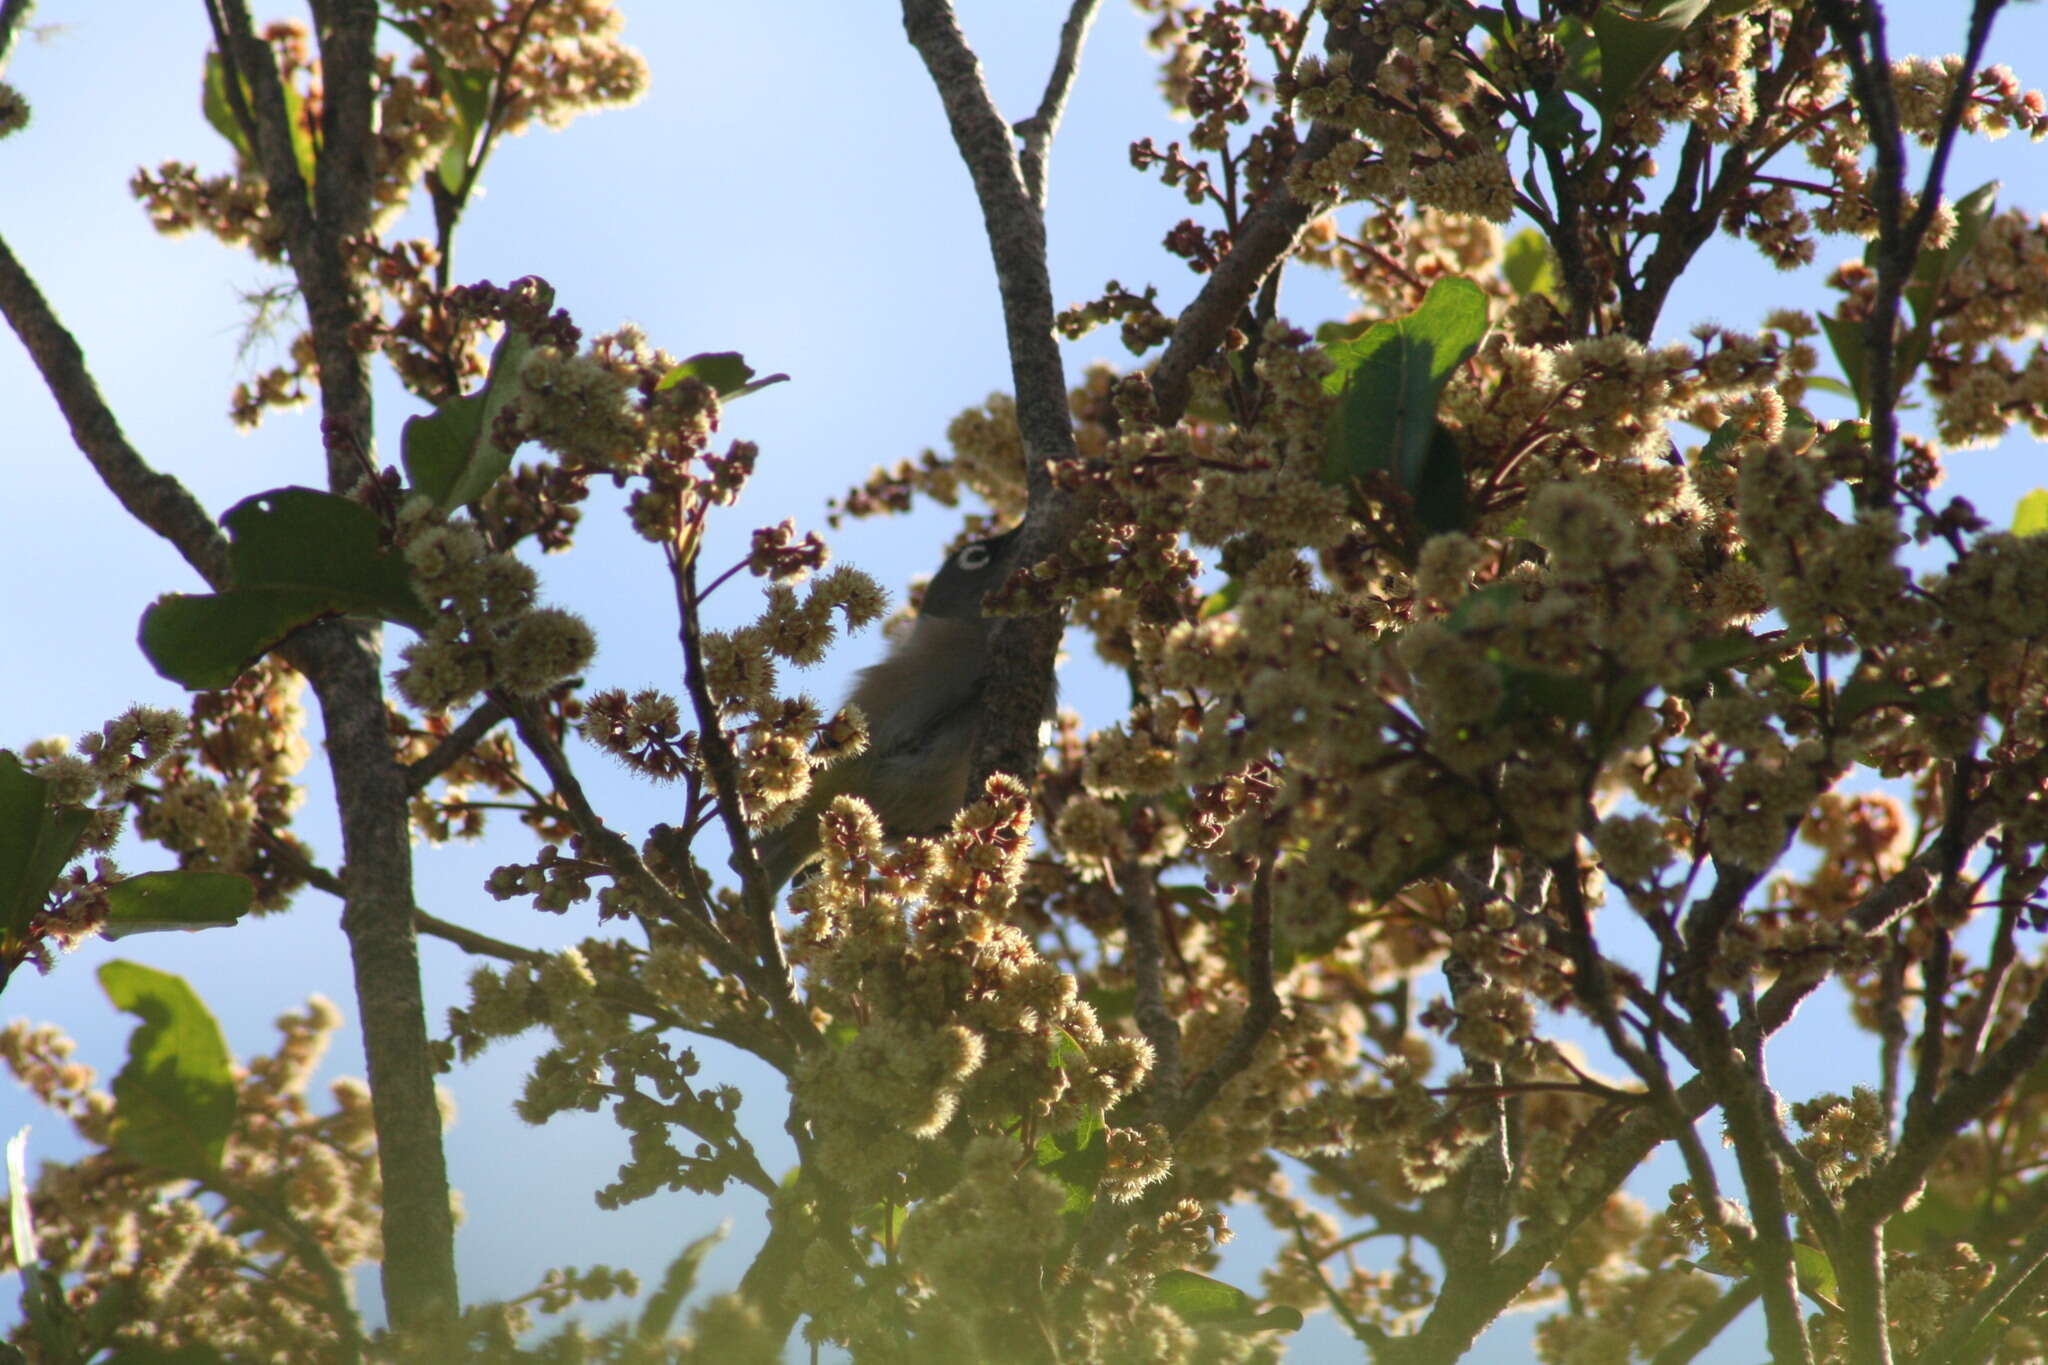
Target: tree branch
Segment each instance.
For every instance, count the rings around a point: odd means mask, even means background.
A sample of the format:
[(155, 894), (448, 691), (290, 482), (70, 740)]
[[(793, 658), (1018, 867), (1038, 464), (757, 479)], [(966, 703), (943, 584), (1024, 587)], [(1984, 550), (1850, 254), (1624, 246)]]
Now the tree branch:
[(1246, 978), (1249, 996), (1246, 1012), (1232, 1038), (1206, 1068), (1190, 1083), (1166, 1125), (1170, 1134), (1178, 1134), (1199, 1117), (1223, 1086), (1246, 1068), (1281, 1010), (1274, 975), (1272, 931), (1273, 925), (1272, 883), (1274, 858), (1268, 853), (1253, 878), (1247, 944)]
[(1154, 1051), (1154, 1063), (1148, 1079), (1150, 1113), (1162, 1121), (1179, 1109), (1182, 1087), (1179, 1023), (1165, 1001), (1163, 978), (1164, 955), (1156, 881), (1146, 870), (1131, 861), (1117, 871), (1126, 936), (1126, 964), (1133, 976), (1135, 997), (1132, 1017)]
[(27, 351), (69, 425), (74, 442), (128, 513), (172, 545), (212, 588), (228, 584), (227, 542), (210, 515), (176, 478), (154, 471), (130, 444), (93, 380), (77, 341), (59, 321), (31, 277), (0, 238), (0, 308)]
[(451, 766), (469, 754), (487, 733), (506, 718), (506, 712), (497, 698), (489, 696), (430, 751), (407, 767), (407, 784), (409, 792), (416, 794), (422, 791)]
[(1036, 113), (1015, 125), (1013, 131), (1021, 141), (1020, 167), (1028, 195), (1041, 214), (1046, 203), (1046, 157), (1064, 111), (1065, 104), (1077, 71), (1079, 55), (1101, 0), (1073, 0), (1067, 17), (1062, 26), (1058, 54)]
[[(1077, 456), (1063, 365), (1054, 331), (1054, 315), (1042, 213), (1026, 185), (1010, 129), (999, 114), (948, 0), (901, 0), (905, 30), (940, 95), (956, 146), (972, 178), (999, 281), (1030, 509), (1015, 554), (1019, 566), (1041, 561), (1066, 543), (1073, 514), (1069, 499), (1053, 487), (1050, 464)], [(1005, 771), (1029, 783), (1041, 758), (1039, 729), (1054, 696), (1053, 665), (1062, 625), (1055, 612), (998, 619), (990, 638), (991, 666), (969, 790), (978, 793), (992, 773)]]

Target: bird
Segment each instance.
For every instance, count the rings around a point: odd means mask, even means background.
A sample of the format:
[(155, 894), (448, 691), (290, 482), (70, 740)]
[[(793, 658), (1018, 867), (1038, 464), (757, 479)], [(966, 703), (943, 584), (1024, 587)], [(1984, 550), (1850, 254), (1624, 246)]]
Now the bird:
[(861, 671), (847, 699), (866, 717), (869, 739), (864, 752), (821, 770), (791, 820), (755, 838), (755, 848), (774, 894), (820, 856), (819, 815), (841, 794), (863, 799), (892, 837), (940, 832), (966, 802), (974, 744), (990, 667), (990, 638), (994, 621), (981, 613), (984, 595), (1009, 577), (1022, 527), (968, 543), (949, 555), (929, 584), (912, 626), (881, 661)]

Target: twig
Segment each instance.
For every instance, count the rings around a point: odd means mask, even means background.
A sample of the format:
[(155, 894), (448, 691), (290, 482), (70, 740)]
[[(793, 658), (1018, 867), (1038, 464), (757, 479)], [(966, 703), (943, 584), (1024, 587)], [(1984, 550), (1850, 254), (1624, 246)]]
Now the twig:
[(1916, 1359), (1917, 1365), (1944, 1365), (1963, 1360), (1961, 1349), (1989, 1318), (2025, 1288), (2038, 1284), (2048, 1266), (2048, 1225), (2042, 1225), (2030, 1235), (1990, 1286), (1956, 1310)]
[(353, 1306), (348, 1283), (318, 1236), (282, 1201), (218, 1176), (199, 1180), (197, 1184), (276, 1234), (291, 1247), (294, 1257), (321, 1286), (323, 1293), (315, 1302), (334, 1329), (335, 1365), (353, 1365), (362, 1358), (363, 1339), (360, 1320)]
[[(1191, 396), (1193, 371), (1212, 356), (1274, 266), (1291, 251), (1303, 230), (1322, 206), (1297, 200), (1286, 187), (1287, 170), (1276, 174), (1264, 198), (1245, 215), (1228, 253), (1209, 274), (1203, 288), (1180, 314), (1172, 336), (1152, 371), (1151, 382), (1161, 423), (1169, 425), (1179, 420)], [(1288, 168), (1309, 168), (1351, 138), (1349, 129), (1321, 122), (1313, 125)]]
[(227, 542), (207, 512), (176, 478), (154, 471), (131, 445), (97, 387), (75, 338), (60, 322), (31, 277), (0, 238), (0, 309), (24, 346), (68, 424), (74, 441), (106, 486), (133, 517), (168, 542), (215, 589), (228, 583)]
[(1291, 1227), (1298, 1250), (1309, 1267), (1315, 1274), (1326, 1301), (1356, 1340), (1375, 1348), (1384, 1345), (1389, 1335), (1383, 1327), (1360, 1318), (1343, 1299), (1322, 1268), (1320, 1258), (1309, 1238), (1301, 1218), (1292, 1219)]
[(625, 884), (668, 922), (677, 926), (715, 967), (745, 984), (768, 1004), (790, 1035), (799, 1045), (818, 1041), (817, 1029), (785, 981), (777, 984), (762, 965), (734, 945), (712, 923), (675, 896), (652, 874), (628, 840), (605, 825), (595, 812), (559, 746), (530, 705), (508, 697), (500, 697), (523, 740), (539, 760), (569, 812), (571, 821), (596, 855), (602, 858)]
[(1897, 410), (1901, 377), (1896, 374), (1898, 316), (1906, 285), (1937, 208), (1949, 158), (1994, 18), (2005, 0), (1974, 0), (1965, 51), (1938, 131), (1920, 197), (1911, 218), (1903, 218), (1906, 166), (1903, 130), (1892, 87), (1883, 8), (1875, 3), (1850, 4), (1847, 0), (1824, 0), (1821, 8), (1849, 67), (1855, 98), (1875, 152), (1877, 175), (1874, 203), (1878, 219), (1877, 286), (1864, 331), (1871, 392), (1872, 456), (1868, 473), (1856, 486), (1857, 506), (1890, 508), (1896, 492)]
[(1701, 1311), (1687, 1327), (1663, 1347), (1649, 1365), (1687, 1365), (1759, 1296), (1760, 1288), (1754, 1277), (1747, 1277), (1730, 1287), (1717, 1301)]
[(428, 753), (406, 768), (408, 790), (415, 794), (421, 792), (446, 770), (471, 752), (475, 746), (489, 731), (506, 718), (506, 712), (496, 697), (488, 697)]
[(683, 562), (672, 545), (667, 552), (679, 610), (679, 639), (684, 656), (686, 689), (699, 725), (701, 750), (716, 794), (716, 810), (724, 826), (741, 874), (741, 897), (756, 938), (756, 957), (766, 975), (771, 998), (797, 1008), (796, 995), (775, 914), (774, 900), (752, 843), (742, 802), (739, 764), (708, 688), (702, 652), (694, 558)]
[(415, 910), (414, 923), (418, 932), (443, 939), (471, 953), (526, 965), (539, 966), (549, 962), (551, 955), (543, 951), (509, 943), (436, 917), (423, 910)]
[(1118, 878), (1127, 943), (1127, 964), (1133, 975), (1135, 995), (1133, 1019), (1153, 1049), (1154, 1061), (1148, 1080), (1151, 1114), (1162, 1118), (1179, 1110), (1182, 1082), (1179, 1023), (1165, 1002), (1163, 978), (1164, 954), (1155, 881), (1145, 870), (1132, 862), (1119, 869)]
[(1020, 166), (1027, 192), (1034, 205), (1042, 212), (1046, 201), (1046, 155), (1064, 112), (1064, 107), (1076, 75), (1080, 52), (1101, 0), (1073, 0), (1061, 30), (1058, 54), (1036, 113), (1015, 125), (1013, 131), (1021, 141)]
[(1234, 1035), (1212, 1062), (1188, 1085), (1179, 1105), (1167, 1122), (1168, 1133), (1177, 1134), (1199, 1117), (1223, 1086), (1246, 1068), (1281, 1010), (1274, 977), (1272, 942), (1273, 905), (1272, 900), (1273, 857), (1268, 854), (1255, 874), (1252, 882), (1246, 970), (1249, 998), (1246, 1011)]

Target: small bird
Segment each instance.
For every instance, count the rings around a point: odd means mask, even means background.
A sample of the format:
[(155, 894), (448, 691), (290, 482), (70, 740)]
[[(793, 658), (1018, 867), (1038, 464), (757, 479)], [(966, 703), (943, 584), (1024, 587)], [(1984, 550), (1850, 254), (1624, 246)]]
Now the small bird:
[(974, 741), (989, 669), (989, 642), (993, 621), (981, 615), (984, 593), (1005, 581), (1012, 568), (1018, 529), (970, 543), (950, 555), (930, 583), (913, 626), (882, 661), (860, 672), (848, 700), (866, 716), (870, 738), (865, 752), (820, 771), (792, 819), (754, 842), (774, 892), (818, 857), (820, 844), (819, 815), (837, 795), (859, 795), (893, 836), (924, 835), (942, 830), (966, 801)]

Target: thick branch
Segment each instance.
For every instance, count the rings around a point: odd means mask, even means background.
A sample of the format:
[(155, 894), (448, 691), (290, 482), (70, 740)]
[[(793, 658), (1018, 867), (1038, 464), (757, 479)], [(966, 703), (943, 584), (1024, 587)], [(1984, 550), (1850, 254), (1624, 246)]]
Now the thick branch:
[[(1029, 510), (1015, 562), (1028, 565), (1048, 557), (1067, 542), (1072, 514), (1067, 498), (1052, 487), (1050, 465), (1076, 456), (1063, 364), (1053, 330), (1054, 314), (1042, 215), (1025, 182), (1009, 128), (999, 114), (947, 0), (902, 0), (904, 27), (940, 95), (957, 148), (973, 180), (998, 279), (1029, 493)], [(990, 679), (969, 790), (978, 793), (993, 772), (1007, 772), (1029, 782), (1043, 752), (1038, 731), (1053, 698), (1053, 665), (1062, 627), (1055, 613), (1005, 618), (992, 630)]]
[(20, 339), (70, 426), (74, 442), (129, 514), (170, 543), (213, 588), (225, 587), (228, 579), (226, 540), (202, 506), (176, 479), (152, 470), (128, 441), (97, 388), (75, 339), (61, 324), (29, 274), (0, 239), (0, 309)]
[[(366, 311), (344, 255), (344, 245), (369, 223), (373, 148), (371, 91), (376, 15), (373, 0), (328, 0), (321, 8), (322, 67), (327, 89), (316, 164), (316, 186), (309, 187), (301, 175), (282, 81), (270, 46), (255, 34), (245, 0), (210, 0), (209, 8), (224, 61), (239, 79), (226, 82), (230, 102), (248, 131), (266, 187), (266, 206), (283, 228), (286, 247), (307, 311), (319, 374), (329, 489), (346, 492), (375, 461), (368, 360), (350, 338)], [(254, 107), (243, 104), (240, 86), (246, 83)]]
[(381, 1269), (385, 1306), (395, 1326), (419, 1327), (445, 1319), (459, 1307), (448, 1177), (425, 1015), (414, 921), (409, 792), (390, 740), (382, 691), (379, 626), (353, 619), (322, 623), (296, 635), (284, 656), (307, 677), (320, 701), (344, 849), (342, 927), (348, 939), (363, 1036), (383, 1187), (383, 1237), (386, 1253)]
[[(1218, 264), (1199, 293), (1179, 315), (1172, 337), (1152, 371), (1151, 381), (1160, 419), (1166, 426), (1178, 421), (1191, 397), (1193, 372), (1212, 356), (1270, 272), (1292, 250), (1303, 229), (1324, 206), (1296, 199), (1287, 188), (1287, 172), (1275, 175), (1265, 196), (1242, 220), (1228, 254)], [(1319, 122), (1312, 126), (1288, 169), (1306, 168), (1325, 158), (1352, 135), (1347, 128)]]

